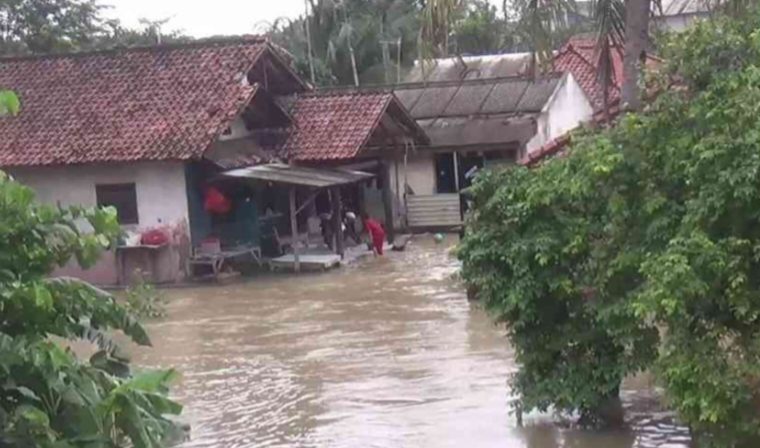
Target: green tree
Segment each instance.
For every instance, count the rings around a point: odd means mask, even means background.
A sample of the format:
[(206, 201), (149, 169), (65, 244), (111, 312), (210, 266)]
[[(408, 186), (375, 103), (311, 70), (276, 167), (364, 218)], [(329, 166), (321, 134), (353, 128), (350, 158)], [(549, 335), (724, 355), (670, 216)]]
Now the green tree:
[(486, 54), (515, 46), (513, 27), (498, 16), (493, 6), (483, 0), (424, 2), (417, 0), (309, 0), (309, 14), (296, 20), (280, 20), (268, 25), (267, 32), (273, 40), (293, 54), (295, 67), (307, 79), (311, 79), (311, 68), (309, 64), (309, 42), (311, 42), (311, 57), (316, 83), (320, 85), (347, 84), (365, 84), (396, 82), (402, 72), (419, 59), (428, 60), (450, 54)]
[(294, 20), (278, 20), (268, 26), (267, 34), (277, 43), (293, 54), (295, 67), (307, 79), (311, 78), (309, 63), (309, 41), (307, 37), (307, 23), (311, 46), (311, 57), (317, 85), (347, 84), (361, 84), (394, 81), (400, 68), (398, 64), (410, 65), (416, 56), (418, 9), (415, 0), (348, 0), (340, 2), (331, 0), (309, 0), (309, 14)]
[[(132, 376), (128, 361), (110, 337), (110, 331), (120, 331), (137, 344), (150, 345), (148, 335), (135, 318), (110, 295), (84, 282), (71, 278), (50, 278), (52, 270), (74, 258), (85, 267), (95, 262), (102, 250), (114, 242), (120, 230), (114, 209), (93, 210), (76, 207), (65, 209), (35, 203), (33, 193), (0, 171), (0, 446), (39, 447), (98, 447), (131, 446), (142, 448), (160, 447), (179, 435), (179, 427), (167, 415), (180, 413), (182, 406), (166, 398), (168, 384), (178, 376), (174, 370), (149, 372)], [(87, 361), (81, 361), (64, 343), (76, 340), (87, 340), (96, 345), (98, 351)], [(3, 120), (19, 113), (19, 100), (12, 91), (1, 91), (0, 98)]]
[(14, 55), (55, 53), (108, 48), (118, 46), (153, 45), (161, 43), (191, 40), (178, 31), (161, 32), (168, 20), (150, 21), (142, 21), (142, 27), (134, 29), (126, 27), (117, 20), (106, 20), (102, 14), (106, 7), (97, 0), (0, 0), (0, 55)]
[(453, 38), (457, 54), (479, 55), (484, 54), (497, 54), (506, 46), (513, 43), (506, 41), (509, 24), (505, 22), (503, 18), (499, 16), (497, 8), (487, 0), (474, 0), (467, 5), (466, 12), (463, 18), (454, 23)]
[(465, 281), (478, 292), (486, 307), (506, 324), (521, 367), (512, 381), (523, 408), (575, 412), (594, 420), (616, 396), (624, 376), (650, 368), (664, 389), (669, 403), (692, 430), (701, 447), (756, 447), (760, 436), (760, 228), (757, 224), (760, 210), (760, 126), (756, 118), (760, 97), (760, 13), (756, 9), (739, 20), (729, 17), (702, 23), (682, 35), (673, 36), (662, 46), (667, 66), (653, 83), (662, 93), (643, 115), (629, 114), (613, 129), (580, 132), (567, 155), (532, 169), (517, 167), (482, 175), (473, 188), (474, 212), (459, 251)]
[(102, 33), (100, 14), (103, 8), (96, 0), (1, 0), (0, 5), (0, 52), (7, 54), (44, 53), (70, 51), (88, 45)]
[[(125, 446), (127, 440), (135, 447), (156, 447), (165, 445), (166, 438), (176, 434), (177, 426), (164, 415), (180, 413), (181, 407), (165, 397), (167, 384), (177, 376), (172, 370), (131, 375), (128, 362), (109, 336), (111, 330), (121, 331), (137, 344), (146, 345), (150, 342), (143, 326), (108, 294), (76, 279), (48, 277), (54, 267), (75, 258), (85, 266), (94, 262), (101, 250), (113, 241), (119, 230), (113, 210), (62, 209), (35, 203), (32, 192), (0, 173), (0, 347), (0, 445), (52, 447), (56, 446), (87, 447)], [(62, 340), (91, 340), (99, 349), (88, 361), (82, 361), (52, 337)], [(84, 234), (80, 227), (90, 228)]]
[(140, 27), (136, 28), (125, 27), (119, 20), (109, 20), (104, 23), (104, 32), (98, 35), (88, 46), (82, 49), (100, 49), (116, 47), (148, 46), (162, 44), (188, 42), (194, 39), (177, 30), (164, 30), (169, 23), (169, 19), (154, 20), (140, 19)]

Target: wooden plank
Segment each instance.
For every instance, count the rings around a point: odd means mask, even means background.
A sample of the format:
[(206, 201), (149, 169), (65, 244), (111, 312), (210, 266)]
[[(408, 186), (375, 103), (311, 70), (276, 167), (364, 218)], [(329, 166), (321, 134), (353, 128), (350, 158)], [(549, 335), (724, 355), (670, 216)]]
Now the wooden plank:
[(458, 194), (441, 194), (437, 195), (426, 195), (422, 196), (412, 195), (408, 196), (408, 218), (410, 227), (432, 227), (455, 226), (461, 225), (462, 221)]

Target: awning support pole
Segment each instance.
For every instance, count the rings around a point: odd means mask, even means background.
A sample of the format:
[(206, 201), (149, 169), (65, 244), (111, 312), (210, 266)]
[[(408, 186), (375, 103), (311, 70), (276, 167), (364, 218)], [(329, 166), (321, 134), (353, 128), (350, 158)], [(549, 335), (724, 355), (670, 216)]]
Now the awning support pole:
[(393, 196), (390, 181), (390, 168), (387, 161), (383, 161), (380, 174), (382, 182), (382, 198), (384, 207), (385, 223), (387, 239), (389, 243), (393, 243), (395, 240), (394, 217), (393, 208)]
[(291, 186), (289, 193), (290, 216), (291, 224), (292, 248), (294, 256), (294, 268), (295, 272), (300, 272), (300, 268), (299, 245), (297, 223), (296, 200), (296, 186)]
[(297, 215), (302, 212), (305, 208), (312, 204), (320, 192), (320, 190), (318, 189), (314, 191), (311, 194), (301, 206), (296, 210), (296, 215)]
[[(405, 141), (404, 150), (403, 167), (404, 181), (403, 186), (403, 199), (404, 221), (404, 227), (408, 230), (408, 193), (409, 188), (408, 179), (408, 158), (410, 143), (407, 141)], [(411, 145), (414, 145), (413, 140)]]
[(459, 169), (459, 160), (457, 151), (452, 153), (453, 158), (454, 176), (455, 189), (458, 194), (460, 192)]
[(333, 187), (331, 196), (332, 216), (332, 225), (335, 230), (335, 249), (337, 254), (343, 258), (344, 254), (344, 235), (342, 225), (342, 213), (341, 194), (340, 187)]

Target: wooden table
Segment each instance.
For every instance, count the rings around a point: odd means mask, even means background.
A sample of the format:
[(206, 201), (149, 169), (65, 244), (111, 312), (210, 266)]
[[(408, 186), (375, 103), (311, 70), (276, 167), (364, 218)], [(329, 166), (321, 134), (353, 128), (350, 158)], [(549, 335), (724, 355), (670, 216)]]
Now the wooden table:
[(125, 285), (129, 283), (129, 273), (125, 272), (126, 266), (126, 258), (132, 254), (136, 254), (144, 260), (146, 260), (149, 267), (150, 275), (149, 281), (156, 283), (158, 281), (157, 274), (157, 258), (162, 249), (168, 246), (168, 242), (160, 245), (149, 245), (121, 246), (116, 246), (117, 281), (118, 285)]

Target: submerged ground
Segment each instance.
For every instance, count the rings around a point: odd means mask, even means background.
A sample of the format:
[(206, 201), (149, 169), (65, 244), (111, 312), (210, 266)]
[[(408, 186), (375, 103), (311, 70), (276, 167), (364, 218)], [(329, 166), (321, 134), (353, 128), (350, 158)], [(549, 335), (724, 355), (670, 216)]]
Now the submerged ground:
[(476, 305), (468, 304), (462, 287), (452, 278), (459, 266), (447, 253), (455, 240), (436, 245), (430, 237), (417, 237), (404, 252), (366, 260), (354, 266), (322, 274), (266, 276), (235, 285), (166, 291), (171, 301), (168, 319), (149, 325), (155, 348), (136, 352), (135, 364), (152, 367), (175, 367), (183, 373), (183, 381), (174, 388), (175, 397), (185, 405), (183, 419), (192, 425), (191, 439), (183, 447), (475, 447), (581, 448), (688, 447), (686, 430), (673, 425), (669, 413), (662, 412), (647, 380), (629, 381), (623, 394), (630, 427), (615, 431), (595, 432), (571, 428), (546, 415), (526, 415), (524, 428), (518, 428), (509, 411), (508, 375), (516, 368), (504, 333)]

